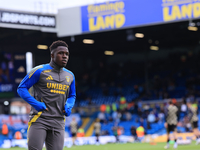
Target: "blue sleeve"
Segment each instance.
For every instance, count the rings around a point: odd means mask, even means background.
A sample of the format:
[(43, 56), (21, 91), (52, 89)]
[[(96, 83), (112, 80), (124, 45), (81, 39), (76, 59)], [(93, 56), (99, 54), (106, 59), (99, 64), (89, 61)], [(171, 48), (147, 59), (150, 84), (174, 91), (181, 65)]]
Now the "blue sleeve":
[(65, 102), (69, 105), (68, 106), (72, 108), (74, 106), (76, 98), (76, 93), (75, 82), (75, 78), (73, 75), (74, 79), (71, 84), (70, 87), (69, 94), (67, 100), (67, 102)]
[(41, 66), (39, 67), (35, 67), (37, 68), (32, 69), (32, 71), (28, 72), (30, 73), (26, 75), (19, 85), (17, 91), (20, 97), (22, 98), (33, 107), (38, 111), (41, 111), (47, 108), (44, 107), (47, 107), (43, 103), (38, 101), (33, 97), (30, 95), (29, 91), (28, 91), (30, 87), (31, 87), (36, 83), (39, 81), (41, 70), (40, 72), (39, 68), (43, 68)]

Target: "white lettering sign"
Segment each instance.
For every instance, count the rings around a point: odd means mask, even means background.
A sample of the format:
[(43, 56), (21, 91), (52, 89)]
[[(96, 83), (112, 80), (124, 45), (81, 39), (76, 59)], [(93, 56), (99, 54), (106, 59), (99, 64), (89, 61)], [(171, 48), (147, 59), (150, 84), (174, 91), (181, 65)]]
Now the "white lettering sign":
[(40, 26), (51, 27), (55, 27), (56, 23), (55, 17), (53, 16), (36, 15), (32, 14), (26, 14), (10, 12), (1, 12), (0, 15), (0, 22), (5, 23), (23, 24), (28, 25)]

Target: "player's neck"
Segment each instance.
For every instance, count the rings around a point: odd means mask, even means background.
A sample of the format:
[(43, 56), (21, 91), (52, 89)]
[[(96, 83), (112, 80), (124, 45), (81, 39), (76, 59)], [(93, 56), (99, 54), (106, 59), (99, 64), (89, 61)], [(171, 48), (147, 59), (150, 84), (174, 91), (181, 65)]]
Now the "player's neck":
[(52, 66), (55, 70), (59, 72), (63, 70), (63, 67), (58, 66), (55, 62), (51, 60), (50, 62), (50, 66)]

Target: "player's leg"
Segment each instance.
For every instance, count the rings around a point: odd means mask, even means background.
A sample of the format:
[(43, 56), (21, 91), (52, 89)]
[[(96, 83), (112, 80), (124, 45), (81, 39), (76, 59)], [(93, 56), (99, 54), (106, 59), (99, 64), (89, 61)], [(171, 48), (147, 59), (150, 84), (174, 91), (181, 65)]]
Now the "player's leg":
[(57, 130), (53, 129), (54, 130), (48, 130), (47, 132), (47, 136), (45, 141), (46, 149), (49, 150), (63, 150), (64, 142), (64, 133), (65, 133), (64, 129)]
[(196, 144), (199, 144), (200, 142), (200, 136), (198, 128), (198, 122), (196, 121), (194, 122), (192, 122), (193, 132), (196, 137)]
[(99, 145), (99, 134), (97, 133), (95, 134), (96, 138), (96, 144)]
[(98, 135), (97, 133), (95, 134), (96, 138), (96, 143), (99, 142)]
[(169, 140), (170, 142), (169, 134), (171, 130), (171, 125), (167, 124), (165, 124), (165, 125), (167, 132), (167, 143), (165, 147), (163, 148), (168, 149), (169, 147)]
[(194, 127), (193, 132), (196, 138), (196, 144), (199, 144), (199, 139), (200, 141), (198, 129), (196, 127), (195, 129)]
[(199, 142), (200, 138), (199, 140), (200, 137), (199, 136), (198, 123), (199, 122), (196, 121), (192, 122), (192, 124), (193, 132), (196, 138), (196, 144), (199, 144), (200, 140)]
[(174, 148), (177, 148), (178, 147), (177, 138), (177, 132), (176, 125), (173, 125), (172, 129), (173, 127), (172, 131), (173, 129), (173, 135), (175, 143), (174, 144)]
[(46, 131), (45, 127), (41, 124), (39, 123), (35, 123), (34, 121), (30, 127), (28, 133), (28, 150), (42, 150), (46, 136)]
[(76, 135), (76, 133), (72, 133), (72, 139), (73, 145), (75, 145)]

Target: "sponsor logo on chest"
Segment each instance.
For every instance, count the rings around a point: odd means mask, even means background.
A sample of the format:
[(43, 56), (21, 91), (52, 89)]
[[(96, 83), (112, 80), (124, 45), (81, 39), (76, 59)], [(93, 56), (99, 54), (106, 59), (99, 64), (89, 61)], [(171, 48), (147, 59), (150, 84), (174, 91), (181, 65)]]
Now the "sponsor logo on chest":
[[(53, 75), (50, 75), (45, 79), (51, 81), (51, 82), (49, 82), (47, 80), (46, 87), (51, 90), (49, 91), (52, 93), (62, 94), (65, 94), (69, 87), (69, 85), (58, 83), (51, 83), (53, 81), (55, 81), (52, 76)], [(65, 83), (66, 81), (69, 82), (70, 81), (70, 77), (68, 76), (66, 76), (66, 80)]]

